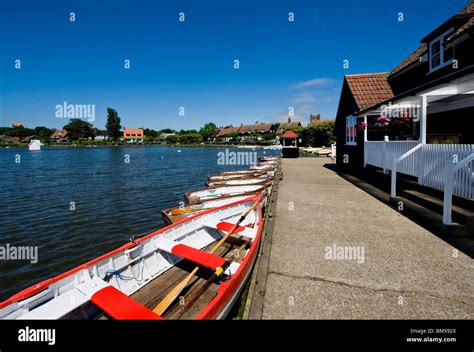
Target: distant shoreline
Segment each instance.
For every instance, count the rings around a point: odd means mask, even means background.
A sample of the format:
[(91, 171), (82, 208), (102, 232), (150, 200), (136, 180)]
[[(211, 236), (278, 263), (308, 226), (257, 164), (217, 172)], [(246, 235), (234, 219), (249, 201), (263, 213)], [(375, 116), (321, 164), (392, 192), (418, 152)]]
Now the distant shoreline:
[[(73, 148), (109, 148), (132, 147), (160, 147), (181, 148), (200, 147), (207, 148), (205, 147), (218, 148), (226, 148), (249, 149), (264, 149), (277, 150), (277, 148), (270, 148), (274, 146), (250, 145), (244, 145), (222, 144), (197, 144), (175, 145), (153, 144), (118, 144), (120, 145), (91, 144), (77, 145), (65, 144), (63, 145), (55, 144), (53, 145), (45, 145), (41, 148), (56, 148), (60, 147)], [(28, 144), (24, 143), (25, 144), (0, 144), (0, 148), (6, 148), (4, 149), (13, 148), (28, 148)]]

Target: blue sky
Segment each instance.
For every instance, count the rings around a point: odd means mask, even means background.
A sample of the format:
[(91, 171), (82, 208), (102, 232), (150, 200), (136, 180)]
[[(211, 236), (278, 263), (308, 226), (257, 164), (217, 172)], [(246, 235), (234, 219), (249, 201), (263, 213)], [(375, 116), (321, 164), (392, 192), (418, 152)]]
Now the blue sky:
[[(2, 0), (0, 7), (0, 126), (7, 126), (19, 120), (29, 127), (40, 125), (59, 128), (66, 124), (67, 120), (55, 117), (55, 106), (66, 101), (71, 104), (96, 104), (95, 126), (104, 128), (107, 107), (114, 107), (120, 114), (124, 127), (137, 127), (186, 129), (198, 128), (210, 120), (220, 126), (233, 124), (261, 122), (280, 122), (287, 119), (289, 106), (295, 109), (295, 119), (307, 123), (311, 112), (328, 118), (335, 117), (343, 74), (389, 71), (418, 46), (420, 39), (463, 7), (468, 0), (317, 0), (193, 1), (134, 1), (46, 0), (40, 1)], [(185, 23), (178, 21), (178, 12), (185, 12)], [(294, 22), (288, 22), (288, 12), (294, 12)], [(130, 69), (123, 68), (126, 58), (132, 63)], [(69, 12), (75, 12), (75, 22), (69, 21)], [(234, 59), (240, 60), (240, 69), (234, 69)], [(15, 69), (16, 59), (21, 59), (21, 69)], [(349, 69), (342, 68), (344, 59), (349, 60)], [(179, 107), (185, 107), (185, 116), (179, 116)], [(396, 20), (399, 12), (403, 13), (403, 23)]]

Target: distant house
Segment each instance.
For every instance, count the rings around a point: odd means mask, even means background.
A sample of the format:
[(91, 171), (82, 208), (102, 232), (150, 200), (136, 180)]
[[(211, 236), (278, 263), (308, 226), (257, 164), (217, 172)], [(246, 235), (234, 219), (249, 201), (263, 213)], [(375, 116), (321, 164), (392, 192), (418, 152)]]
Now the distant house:
[(288, 122), (286, 123), (281, 123), (278, 128), (277, 130), (277, 134), (281, 135), (282, 134), (287, 130), (292, 130), (298, 127), (300, 127), (302, 126), (300, 122), (291, 120), (291, 117), (288, 117)]
[(123, 133), (123, 140), (127, 143), (140, 143), (144, 141), (144, 130), (139, 128), (124, 128)]
[(98, 129), (96, 127), (95, 132), (95, 137), (94, 139), (98, 141), (102, 141), (107, 139), (108, 137), (107, 131)]
[(312, 127), (317, 126), (324, 122), (334, 122), (335, 120), (336, 119), (326, 118), (321, 119), (320, 114), (314, 115), (311, 114), (310, 116), (309, 127)]
[(13, 137), (5, 135), (0, 135), (0, 141), (5, 142), (15, 142), (19, 141), (19, 137)]
[(223, 141), (228, 142), (232, 139), (233, 135), (238, 134), (239, 128), (240, 127), (235, 127), (231, 126), (226, 128), (221, 128), (215, 138), (216, 141)]
[(241, 125), (238, 132), (241, 135), (247, 135), (255, 133), (260, 133), (260, 134), (273, 132), (272, 131), (272, 124), (260, 123), (258, 121), (253, 125)]
[(57, 142), (62, 143), (60, 142), (65, 142), (69, 141), (68, 132), (67, 130), (63, 129), (61, 130), (56, 130), (51, 136), (51, 140)]
[(17, 128), (24, 127), (23, 123), (19, 122), (13, 122), (12, 124), (12, 128)]

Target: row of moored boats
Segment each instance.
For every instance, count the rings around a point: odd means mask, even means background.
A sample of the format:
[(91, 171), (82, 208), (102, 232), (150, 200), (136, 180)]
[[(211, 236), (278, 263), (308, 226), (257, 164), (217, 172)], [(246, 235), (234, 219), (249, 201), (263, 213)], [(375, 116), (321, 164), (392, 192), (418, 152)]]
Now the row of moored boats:
[(161, 211), (168, 226), (126, 244), (119, 248), (55, 277), (45, 280), (22, 291), (0, 303), (0, 318), (7, 319), (217, 319), (226, 317), (242, 291), (255, 263), (262, 233), (265, 210), (277, 175), (280, 161), (278, 157), (261, 157), (258, 164), (245, 170), (229, 171), (207, 177), (206, 188), (185, 192), (185, 205)]

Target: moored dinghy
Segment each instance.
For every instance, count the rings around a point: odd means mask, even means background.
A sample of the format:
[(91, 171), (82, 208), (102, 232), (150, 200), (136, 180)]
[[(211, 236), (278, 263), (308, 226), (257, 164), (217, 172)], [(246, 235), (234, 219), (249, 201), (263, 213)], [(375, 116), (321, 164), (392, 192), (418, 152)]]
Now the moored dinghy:
[(208, 181), (211, 182), (221, 181), (228, 180), (238, 180), (250, 178), (265, 178), (272, 177), (276, 174), (274, 170), (270, 171), (266, 170), (254, 170), (254, 172), (253, 173), (245, 174), (228, 174), (224, 175), (220, 174), (218, 175), (212, 175), (208, 176)]
[[(224, 197), (217, 199), (208, 201), (204, 201), (197, 204), (177, 206), (177, 207), (162, 210), (162, 217), (166, 224), (171, 224), (192, 216), (199, 212), (228, 204), (245, 199), (249, 197), (249, 195), (242, 195), (240, 196)], [(266, 197), (263, 197), (262, 202), (262, 210), (265, 206), (266, 202)]]
[[(0, 318), (7, 319), (95, 319), (102, 318), (125, 319), (212, 319), (225, 318), (242, 290), (254, 264), (260, 241), (262, 226), (262, 213), (259, 195), (204, 212), (145, 236), (65, 273), (32, 286), (0, 303)], [(184, 297), (183, 304), (177, 297)]]
[(194, 204), (202, 202), (202, 201), (218, 199), (222, 197), (227, 197), (241, 195), (249, 195), (258, 192), (262, 192), (268, 186), (271, 184), (265, 184), (263, 185), (244, 185), (222, 186), (215, 187), (196, 190), (187, 192), (184, 194), (186, 202), (189, 204)]
[(213, 187), (227, 185), (238, 185), (259, 184), (264, 184), (273, 180), (273, 177), (266, 177), (264, 178), (246, 178), (230, 180), (216, 181), (211, 182), (209, 181), (205, 183), (207, 187)]

